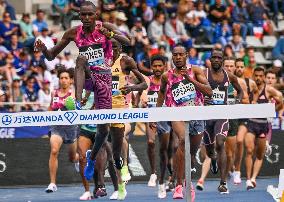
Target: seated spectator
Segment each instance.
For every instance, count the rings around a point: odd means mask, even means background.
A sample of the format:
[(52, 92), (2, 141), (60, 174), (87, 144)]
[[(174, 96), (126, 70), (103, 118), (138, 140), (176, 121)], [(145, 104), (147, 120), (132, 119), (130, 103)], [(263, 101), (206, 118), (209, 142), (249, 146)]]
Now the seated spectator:
[(0, 20), (0, 37), (4, 39), (4, 44), (6, 44), (6, 45), (10, 42), (11, 38), (11, 35), (15, 34), (19, 36), (20, 36), (19, 30), (19, 26), (13, 23), (12, 23), (10, 15), (8, 12), (4, 12), (3, 17), (3, 21), (1, 22)]
[(229, 8), (225, 7), (227, 6), (222, 5), (222, 0), (216, 0), (214, 5), (211, 5), (209, 11), (209, 16), (208, 16), (210, 21), (215, 24), (220, 23), (225, 19), (229, 19), (230, 17), (230, 13)]
[(145, 24), (145, 27), (148, 28), (148, 25), (152, 22), (154, 14), (154, 13), (151, 7), (145, 3), (142, 3), (142, 7), (143, 15), (142, 17)]
[(38, 9), (36, 13), (36, 19), (32, 22), (33, 26), (34, 35), (37, 36), (39, 36), (43, 29), (48, 29), (48, 25), (46, 21), (45, 20), (45, 12), (43, 10), (39, 9)]
[[(35, 78), (33, 77), (28, 77), (26, 84), (24, 88), (24, 101), (27, 102), (38, 102), (38, 91), (34, 88), (35, 84)], [(26, 110), (29, 111), (37, 111), (38, 107), (39, 107), (38, 104), (26, 104)]]
[(171, 53), (167, 51), (167, 45), (164, 43), (160, 43), (158, 46), (158, 53), (156, 53), (165, 57), (165, 60), (167, 64), (167, 70), (170, 70), (171, 68), (171, 62), (170, 64), (171, 58)]
[(44, 80), (42, 83), (42, 87), (39, 91), (38, 96), (38, 100), (40, 104), (39, 110), (44, 111), (48, 111), (49, 105), (51, 102), (51, 94), (50, 81), (48, 80)]
[(234, 57), (234, 53), (231, 45), (227, 44), (224, 48), (224, 57)]
[(14, 7), (10, 4), (9, 3), (7, 0), (0, 0), (0, 20), (2, 20), (2, 15), (3, 17), (4, 12), (6, 12), (10, 14), (12, 20), (16, 20), (16, 15)]
[(245, 0), (238, 0), (237, 4), (233, 8), (232, 13), (233, 29), (238, 33), (240, 32), (243, 39), (244, 40), (246, 40), (246, 38), (248, 31), (250, 31), (249, 34), (252, 35), (253, 35), (252, 28), (252, 24), (248, 22), (250, 21), (249, 16)]
[[(71, 21), (73, 16), (71, 16), (72, 14), (70, 13), (71, 9), (71, 8), (69, 5), (69, 0), (53, 0), (52, 5), (52, 16), (56, 16), (55, 17), (54, 23), (57, 24), (59, 23), (57, 22), (61, 22), (61, 24), (64, 30), (65, 30), (68, 28), (70, 28)], [(58, 17), (59, 15), (59, 19)]]
[(29, 67), (30, 62), (29, 60), (29, 56), (27, 52), (26, 51), (22, 51), (19, 53), (19, 57), (14, 57), (13, 65), (18, 76), (23, 76), (25, 74)]
[(32, 49), (34, 42), (35, 38), (33, 32), (33, 26), (31, 22), (30, 15), (28, 13), (24, 13), (22, 16), (22, 18), (19, 23), (19, 25), (21, 29), (22, 41), (24, 42), (24, 46), (26, 47), (30, 47)]
[(151, 52), (152, 48), (150, 44), (146, 45), (145, 44), (144, 48), (143, 52), (142, 52), (137, 55), (137, 58), (136, 63), (137, 61), (139, 71), (143, 74), (147, 76), (148, 76), (152, 75), (152, 71), (150, 67), (150, 62)]
[(233, 52), (240, 52), (240, 50), (244, 48), (244, 42), (242, 40), (241, 36), (237, 34), (236, 33), (233, 37), (232, 41), (229, 43), (231, 46), (233, 50)]
[(246, 53), (246, 49), (245, 48), (241, 48), (240, 50), (236, 55), (237, 58), (241, 58), (244, 59)]
[(123, 12), (117, 12), (116, 15), (116, 24), (118, 28), (118, 30), (127, 36), (131, 33), (130, 32), (128, 26), (127, 27), (126, 22), (128, 19)]
[(7, 112), (11, 112), (10, 107), (2, 103), (4, 102), (8, 102), (9, 100), (7, 93), (5, 93), (1, 88), (0, 90), (0, 112), (3, 113)]
[(191, 0), (180, 0), (178, 3), (177, 13), (178, 19), (182, 22), (184, 22), (186, 16), (189, 12), (194, 10), (194, 2)]
[(14, 76), (11, 90), (11, 101), (13, 102), (24, 103), (21, 105), (15, 104), (13, 108), (13, 111), (16, 112), (24, 111), (25, 109), (24, 98), (24, 94), (21, 88), (22, 82), (21, 83), (21, 78), (18, 76)]
[(36, 42), (39, 39), (40, 40), (44, 43), (47, 48), (48, 49), (49, 49), (53, 48), (55, 44), (54, 43), (53, 39), (48, 35), (49, 31), (48, 28), (44, 28), (41, 30), (41, 34), (36, 38)]
[(23, 48), (23, 45), (20, 41), (19, 43), (18, 36), (17, 34), (13, 34), (12, 36), (11, 34), (11, 40), (9, 44), (7, 45), (6, 46), (6, 47), (14, 56), (19, 57), (19, 53), (21, 52)]
[(198, 53), (196, 49), (197, 48), (191, 47), (189, 50), (188, 55), (189, 55), (188, 59), (188, 63), (192, 65), (202, 66), (203, 65), (202, 61), (198, 58)]
[(134, 0), (132, 1), (131, 2), (130, 11), (129, 15), (130, 13), (129, 19), (130, 17), (129, 21), (130, 19), (130, 25), (133, 25), (138, 17), (139, 18), (140, 18), (142, 22), (142, 17), (143, 13), (141, 5), (141, 2), (138, 0)]
[(278, 59), (282, 61), (283, 64), (284, 62), (284, 37), (280, 37), (277, 42), (275, 46), (272, 51), (272, 55), (273, 59)]
[(249, 58), (249, 65), (245, 67), (244, 73), (244, 77), (247, 78), (252, 78), (254, 70), (255, 69), (257, 65), (255, 60), (255, 56), (254, 55), (250, 55)]
[(244, 63), (246, 67), (250, 65), (249, 63), (249, 59), (250, 57), (254, 57), (255, 51), (254, 52), (254, 47), (250, 47), (252, 46), (248, 47), (246, 50), (247, 52), (245, 56), (244, 57)]
[(44, 57), (42, 53), (43, 52), (35, 51), (34, 51), (32, 56), (30, 65), (31, 69), (32, 69), (36, 67), (40, 64), (44, 64)]
[(278, 79), (278, 83), (282, 85), (284, 84), (284, 73), (283, 62), (280, 60), (274, 60), (273, 62), (272, 71), (276, 73), (274, 74), (276, 74)]
[(181, 21), (177, 19), (177, 17), (176, 13), (172, 13), (169, 20), (166, 22), (165, 27), (165, 33), (168, 38), (169, 38), (169, 44), (172, 46), (176, 44), (181, 43), (187, 48), (189, 48), (192, 46), (192, 42), (186, 32), (184, 25)]
[(62, 60), (61, 59), (61, 64), (65, 66), (67, 69), (71, 68), (75, 68), (76, 65), (75, 62), (71, 56), (71, 52), (69, 51), (65, 51), (64, 54), (64, 56)]
[(148, 36), (151, 42), (154, 43), (159, 43), (163, 41), (166, 42), (166, 37), (164, 33), (164, 31), (165, 15), (166, 14), (160, 12), (156, 13), (155, 18), (150, 24), (147, 31), (148, 31)]
[(229, 25), (227, 20), (223, 20), (222, 24), (218, 23), (215, 27), (213, 42), (214, 43), (218, 42), (222, 44), (222, 46), (226, 46), (228, 43), (232, 38), (232, 31), (230, 25)]
[(0, 81), (3, 78), (5, 78), (6, 81), (7, 79), (8, 85), (12, 83), (12, 79), (16, 74), (16, 72), (14, 68), (13, 67), (13, 55), (8, 51), (6, 49), (0, 48)]

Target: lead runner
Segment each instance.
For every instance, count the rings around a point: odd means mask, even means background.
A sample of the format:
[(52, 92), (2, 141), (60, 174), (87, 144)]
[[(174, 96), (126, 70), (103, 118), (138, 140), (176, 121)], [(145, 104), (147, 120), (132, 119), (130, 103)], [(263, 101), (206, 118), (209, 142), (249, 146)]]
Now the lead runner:
[[(35, 43), (35, 49), (42, 51), (44, 55), (48, 60), (52, 60), (72, 41), (74, 41), (79, 49), (79, 55), (76, 62), (75, 77), (75, 89), (77, 108), (80, 109), (80, 103), (82, 100), (82, 94), (85, 83), (85, 88), (94, 91), (95, 98), (94, 103), (96, 109), (112, 109), (112, 88), (111, 67), (113, 58), (111, 38), (115, 39), (123, 45), (130, 45), (130, 40), (119, 32), (113, 24), (109, 23), (104, 23), (97, 20), (99, 18), (96, 7), (93, 3), (86, 1), (80, 6), (80, 19), (83, 24), (69, 29), (65, 32), (62, 38), (56, 46), (49, 50), (48, 50), (43, 42), (38, 39)], [(101, 124), (97, 126), (97, 133), (95, 143), (91, 152), (88, 153), (87, 158), (87, 165), (84, 174), (89, 181), (92, 178), (94, 171), (95, 158), (106, 138), (109, 132), (108, 124)]]

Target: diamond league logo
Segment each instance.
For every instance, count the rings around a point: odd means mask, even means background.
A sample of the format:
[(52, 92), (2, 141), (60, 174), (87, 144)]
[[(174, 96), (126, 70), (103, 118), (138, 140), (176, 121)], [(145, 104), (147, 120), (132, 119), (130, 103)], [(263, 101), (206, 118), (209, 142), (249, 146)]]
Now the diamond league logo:
[(12, 116), (10, 115), (4, 115), (2, 118), (2, 124), (6, 125), (10, 125), (12, 122)]
[(72, 124), (78, 116), (79, 115), (75, 112), (66, 112), (65, 111), (64, 116), (69, 122), (70, 123)]

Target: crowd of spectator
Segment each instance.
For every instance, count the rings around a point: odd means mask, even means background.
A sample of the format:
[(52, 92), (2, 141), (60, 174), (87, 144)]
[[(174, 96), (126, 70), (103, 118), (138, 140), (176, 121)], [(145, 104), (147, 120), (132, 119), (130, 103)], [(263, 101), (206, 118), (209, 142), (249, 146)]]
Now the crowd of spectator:
[[(276, 45), (271, 52), (271, 57), (274, 61), (272, 66), (267, 67), (276, 71), (280, 83), (283, 79), (284, 45), (284, 37), (278, 37), (274, 29), (278, 22), (284, 14), (284, 1), (269, 0), (152, 0), (91, 0), (98, 7), (98, 13), (103, 21), (114, 23), (122, 33), (131, 37), (131, 48), (127, 47), (125, 51), (136, 60), (139, 70), (145, 75), (151, 75), (150, 62), (151, 55), (159, 53), (165, 56), (168, 60), (168, 68), (172, 68), (170, 50), (176, 44), (183, 44), (188, 50), (188, 63), (201, 66), (206, 68), (210, 67), (210, 50), (197, 50), (194, 45), (210, 44), (223, 49), (226, 56), (236, 56), (244, 59), (246, 67), (245, 75), (250, 78), (254, 68), (258, 65), (255, 59), (254, 48), (247, 46), (246, 37), (250, 35), (260, 39), (265, 35), (274, 35), (279, 38)], [(79, 9), (84, 0), (54, 0), (49, 10), (38, 9), (35, 14), (35, 19), (28, 13), (23, 13), (21, 19), (17, 19), (15, 9), (5, 0), (0, 0), (0, 86), (1, 91), (0, 110), (5, 111), (38, 110), (47, 110), (47, 105), (50, 101), (50, 92), (59, 86), (56, 76), (56, 68), (63, 65), (67, 68), (75, 68), (74, 58), (69, 50), (52, 61), (47, 61), (40, 52), (34, 51), (33, 46), (35, 40), (39, 39), (44, 42), (47, 48), (52, 48), (58, 40), (53, 37), (54, 31), (53, 26), (48, 26), (47, 19), (49, 18), (53, 20), (54, 25), (60, 25), (62, 31), (70, 28), (72, 20), (79, 20)], [(27, 103), (21, 106), (16, 103)], [(278, 3), (283, 3), (279, 7)], [(282, 8), (280, 13), (278, 8)], [(5, 103), (10, 102), (15, 104)]]

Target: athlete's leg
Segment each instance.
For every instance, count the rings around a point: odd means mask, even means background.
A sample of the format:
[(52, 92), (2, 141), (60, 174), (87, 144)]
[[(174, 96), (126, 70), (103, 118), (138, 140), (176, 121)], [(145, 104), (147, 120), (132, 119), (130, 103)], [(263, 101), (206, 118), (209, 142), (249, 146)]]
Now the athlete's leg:
[(128, 153), (129, 149), (128, 146), (129, 134), (131, 133), (132, 129), (131, 124), (127, 123), (126, 122), (125, 127), (123, 142), (122, 151), (122, 156), (124, 165), (128, 166), (127, 165), (128, 163)]
[(198, 150), (200, 147), (201, 142), (203, 135), (203, 133), (199, 133), (201, 134), (191, 135), (190, 136), (190, 145), (191, 143), (190, 147), (191, 151), (190, 150), (191, 156), (191, 167), (192, 169), (195, 168), (196, 159), (196, 155)]
[(56, 184), (56, 177), (58, 166), (58, 155), (63, 142), (63, 140), (61, 136), (54, 134), (52, 134), (50, 138), (50, 152), (49, 165), (50, 183), (52, 183)]
[[(113, 156), (116, 167), (116, 168), (120, 170), (121, 169), (123, 165), (121, 160), (121, 152), (123, 143), (124, 131), (125, 129), (124, 124), (116, 124), (110, 127), (110, 133), (111, 135)], [(116, 126), (118, 127), (113, 127)]]
[(148, 157), (150, 164), (151, 170), (151, 174), (155, 174), (156, 173), (156, 169), (155, 154), (155, 142), (156, 138), (157, 130), (156, 128), (150, 128), (148, 122), (146, 125), (147, 144), (147, 151)]
[(246, 170), (247, 180), (250, 180), (251, 178), (252, 171), (253, 165), (253, 157), (255, 146), (255, 135), (253, 133), (249, 132), (248, 132), (245, 137), (245, 141), (246, 155), (245, 160), (246, 166)]
[(265, 155), (266, 145), (266, 138), (264, 137), (259, 137), (257, 138), (256, 139), (256, 150), (255, 155), (256, 153), (256, 158), (253, 167), (253, 173), (251, 179), (252, 182), (255, 182), (255, 180), (258, 175), (262, 165), (264, 156)]
[(202, 166), (201, 176), (198, 181), (196, 188), (199, 190), (203, 190), (204, 188), (204, 183), (210, 169), (211, 158), (209, 158), (206, 152), (205, 144), (201, 146), (201, 152), (200, 150), (201, 156), (202, 156), (204, 160)]
[(84, 136), (80, 136), (78, 140), (78, 150), (79, 156), (80, 170), (80, 174), (82, 178), (82, 182), (85, 189), (85, 191), (89, 191), (89, 184), (85, 177), (84, 176), (84, 170), (86, 163), (86, 151), (91, 147), (92, 143), (92, 141), (88, 138)]
[(79, 154), (77, 152), (77, 140), (73, 143), (68, 145), (68, 151), (69, 161), (73, 163), (75, 163), (79, 161)]
[(114, 188), (114, 191), (117, 191), (118, 189), (118, 179), (117, 177), (115, 168), (113, 158), (113, 151), (112, 153), (111, 143), (107, 141), (105, 146), (106, 146), (107, 157), (108, 165), (108, 171), (110, 175)]
[(216, 137), (216, 148), (218, 159), (218, 165), (220, 169), (221, 178), (221, 182), (226, 182), (227, 178), (226, 167), (227, 163), (226, 165), (227, 160), (225, 148), (225, 144), (226, 137), (222, 135), (218, 134)]
[(235, 151), (236, 143), (236, 136), (232, 136), (229, 134), (226, 140), (225, 147), (225, 151), (227, 156), (226, 173), (228, 174), (229, 172), (233, 170), (234, 162)]
[(236, 143), (237, 147), (236, 146), (235, 163), (235, 171), (236, 171), (240, 172), (242, 159), (243, 155), (244, 143), (244, 139), (247, 132), (247, 127), (244, 125), (240, 125), (238, 129), (238, 131), (236, 139)]
[(168, 156), (167, 152), (169, 143), (169, 139), (170, 135), (169, 133), (165, 133), (160, 135), (159, 134), (160, 149), (160, 153), (159, 151), (160, 157), (160, 175), (159, 184), (163, 184), (164, 182), (164, 178), (166, 170), (168, 163)]
[(76, 62), (75, 73), (74, 79), (75, 83), (75, 94), (76, 100), (77, 102), (81, 102), (82, 98), (82, 95), (85, 83), (85, 70), (87, 66), (87, 60), (85, 56), (78, 55)]
[(97, 133), (95, 139), (95, 143), (94, 143), (90, 157), (91, 160), (95, 160), (96, 157), (100, 149), (105, 142), (109, 133), (109, 124), (98, 124), (97, 127)]

